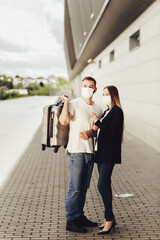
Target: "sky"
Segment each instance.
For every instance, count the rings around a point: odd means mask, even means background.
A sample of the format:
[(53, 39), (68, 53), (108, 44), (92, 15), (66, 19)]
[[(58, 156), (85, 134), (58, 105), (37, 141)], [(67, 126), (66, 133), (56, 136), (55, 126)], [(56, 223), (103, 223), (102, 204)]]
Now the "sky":
[(41, 76), (46, 77), (50, 75), (60, 76), (68, 78), (63, 42), (64, 10), (64, 0), (0, 0), (0, 74), (4, 74), (12, 76), (18, 75), (23, 76), (37, 77)]

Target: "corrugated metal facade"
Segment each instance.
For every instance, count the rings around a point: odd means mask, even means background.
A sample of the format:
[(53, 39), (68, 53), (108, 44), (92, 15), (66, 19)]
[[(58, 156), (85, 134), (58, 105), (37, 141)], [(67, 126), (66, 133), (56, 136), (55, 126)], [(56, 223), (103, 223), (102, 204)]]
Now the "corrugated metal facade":
[(68, 69), (70, 79), (73, 79), (77, 74), (81, 72), (83, 68), (87, 65), (87, 59), (94, 58), (108, 45), (124, 30), (150, 5), (155, 1), (153, 0), (119, 0), (121, 1), (113, 0), (82, 0), (65, 0), (65, 50)]

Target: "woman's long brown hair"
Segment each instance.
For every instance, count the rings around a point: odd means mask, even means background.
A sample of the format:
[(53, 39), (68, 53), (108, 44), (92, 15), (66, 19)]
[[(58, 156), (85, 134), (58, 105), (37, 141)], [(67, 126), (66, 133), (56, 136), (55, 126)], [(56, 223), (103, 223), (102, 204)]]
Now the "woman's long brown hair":
[[(117, 88), (115, 86), (111, 85), (104, 87), (103, 91), (104, 89), (108, 89), (109, 93), (111, 97), (111, 102), (112, 100), (113, 105), (116, 105), (122, 109), (122, 111), (123, 111), (120, 101), (119, 93)], [(123, 139), (124, 125), (124, 121), (123, 119), (123, 123), (122, 136), (121, 141), (123, 144)]]

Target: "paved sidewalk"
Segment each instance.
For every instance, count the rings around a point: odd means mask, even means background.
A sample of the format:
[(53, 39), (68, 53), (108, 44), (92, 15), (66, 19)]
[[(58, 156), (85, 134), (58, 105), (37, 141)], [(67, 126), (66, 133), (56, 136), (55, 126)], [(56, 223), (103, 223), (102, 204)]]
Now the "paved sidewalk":
[[(160, 154), (127, 133), (125, 137), (125, 143), (123, 147), (123, 164), (115, 167), (112, 180), (113, 188), (113, 195), (121, 193), (133, 193), (135, 197), (125, 198), (116, 198), (114, 195), (114, 211), (118, 225), (116, 226), (115, 231), (108, 235), (102, 236), (97, 235), (98, 228), (90, 228), (88, 234), (73, 233), (65, 230), (66, 219), (65, 218), (65, 203), (67, 191), (68, 175), (66, 155), (62, 147), (56, 155), (52, 149), (48, 149), (44, 152), (41, 151), (41, 129), (38, 129), (32, 141), (22, 156), (16, 164), (10, 176), (6, 181), (0, 192), (0, 240), (5, 239), (12, 240), (26, 239), (36, 240), (34, 239), (53, 240), (80, 240), (84, 239), (89, 240), (94, 240), (107, 239), (114, 240), (118, 239), (133, 240), (139, 239), (144, 240), (151, 240), (160, 239)], [(100, 224), (103, 220), (103, 205), (96, 186), (98, 177), (96, 165), (95, 165), (85, 208), (86, 216), (94, 221), (96, 221)]]

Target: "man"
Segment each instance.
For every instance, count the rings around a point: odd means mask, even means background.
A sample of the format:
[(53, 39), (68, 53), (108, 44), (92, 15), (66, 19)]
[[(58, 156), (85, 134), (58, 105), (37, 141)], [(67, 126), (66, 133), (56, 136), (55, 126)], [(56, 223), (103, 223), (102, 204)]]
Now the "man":
[(64, 106), (59, 119), (62, 125), (66, 125), (70, 124), (69, 140), (67, 146), (68, 154), (69, 176), (69, 182), (68, 193), (66, 203), (67, 217), (67, 221), (66, 230), (85, 233), (88, 230), (84, 227), (93, 227), (98, 225), (97, 223), (92, 221), (88, 220), (84, 214), (83, 208), (84, 208), (87, 190), (89, 186), (93, 168), (93, 136), (94, 132), (92, 129), (92, 123), (89, 116), (91, 112), (95, 113), (100, 117), (102, 113), (101, 108), (94, 103), (92, 99), (93, 95), (97, 90), (96, 86), (96, 82), (94, 78), (90, 77), (85, 77), (82, 81), (81, 93), (81, 97), (70, 101), (69, 97), (65, 95), (63, 96)]

